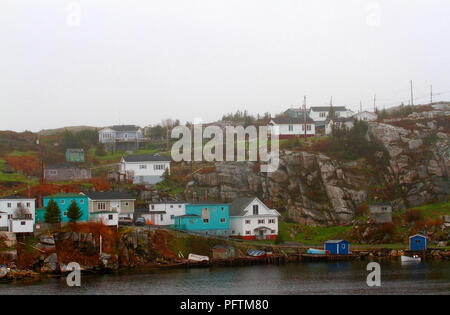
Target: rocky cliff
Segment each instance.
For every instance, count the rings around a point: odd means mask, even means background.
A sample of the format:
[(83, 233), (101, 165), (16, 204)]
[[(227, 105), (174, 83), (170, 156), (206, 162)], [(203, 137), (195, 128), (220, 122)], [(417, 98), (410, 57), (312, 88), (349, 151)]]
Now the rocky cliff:
[(395, 122), (387, 123), (369, 123), (368, 138), (382, 143), (386, 150), (378, 152), (374, 158), (375, 163), (370, 164), (364, 159), (349, 161), (341, 161), (331, 158), (324, 153), (307, 151), (280, 151), (280, 168), (274, 173), (260, 173), (256, 162), (219, 162), (215, 164), (215, 170), (205, 174), (196, 174), (186, 187), (185, 195), (188, 200), (200, 200), (205, 198), (224, 201), (230, 201), (237, 196), (257, 196), (273, 208), (286, 212), (289, 218), (302, 224), (313, 225), (324, 225), (342, 223), (350, 223), (355, 217), (355, 212), (362, 203), (374, 201), (392, 201), (397, 209), (448, 199), (450, 188), (448, 177), (450, 149), (449, 144), (448, 123), (449, 112), (441, 111), (434, 117), (407, 117), (409, 129), (397, 126)]

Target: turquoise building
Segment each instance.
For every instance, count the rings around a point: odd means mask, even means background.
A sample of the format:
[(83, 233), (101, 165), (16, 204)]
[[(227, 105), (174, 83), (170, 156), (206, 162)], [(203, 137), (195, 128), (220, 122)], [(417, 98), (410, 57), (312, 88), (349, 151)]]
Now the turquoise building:
[(175, 217), (174, 228), (182, 230), (194, 232), (206, 235), (228, 236), (229, 224), (229, 205), (220, 203), (200, 203), (196, 204), (186, 204), (186, 214), (184, 215)]
[[(77, 203), (82, 213), (82, 215), (78, 222), (87, 222), (89, 218), (88, 202), (88, 198), (87, 196), (74, 193), (60, 193), (53, 195), (44, 197), (43, 203), (44, 209), (52, 198), (57, 204), (60, 209), (61, 213), (61, 222), (65, 223), (70, 221), (67, 216), (67, 212), (70, 205), (73, 199)], [(45, 210), (43, 211), (37, 211), (36, 222), (43, 222), (44, 218)], [(41, 220), (43, 221), (38, 221), (38, 219)]]

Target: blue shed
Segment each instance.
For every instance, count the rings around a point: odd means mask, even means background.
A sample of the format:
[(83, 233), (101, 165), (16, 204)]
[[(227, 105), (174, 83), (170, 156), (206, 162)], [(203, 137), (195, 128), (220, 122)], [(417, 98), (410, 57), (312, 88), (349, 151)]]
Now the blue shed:
[(409, 237), (409, 249), (412, 251), (421, 251), (426, 250), (427, 246), (427, 239), (425, 236), (418, 234), (414, 235)]
[(349, 253), (349, 244), (347, 241), (343, 240), (329, 240), (325, 242), (324, 247), (325, 250), (329, 251), (330, 254), (335, 255), (348, 255)]

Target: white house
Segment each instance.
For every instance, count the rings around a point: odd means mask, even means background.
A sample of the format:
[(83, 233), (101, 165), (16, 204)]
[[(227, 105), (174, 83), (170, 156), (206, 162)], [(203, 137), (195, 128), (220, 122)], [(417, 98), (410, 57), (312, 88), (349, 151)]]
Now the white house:
[(143, 138), (143, 133), (141, 128), (137, 126), (131, 125), (118, 125), (114, 126), (108, 127), (99, 130), (99, 142), (105, 145), (106, 150), (110, 151), (114, 151), (118, 150), (120, 151), (135, 150), (139, 149), (139, 145)]
[(240, 237), (245, 240), (264, 239), (270, 239), (274, 240), (278, 234), (278, 219), (280, 215), (276, 210), (268, 208), (262, 201), (255, 197), (251, 198), (236, 198), (230, 205), (230, 215), (229, 219), (230, 225), (229, 235), (232, 237)]
[[(305, 124), (304, 117), (295, 118), (289, 117), (278, 117), (270, 120), (268, 128), (273, 132), (278, 135), (280, 139), (290, 138), (297, 137), (305, 137)], [(315, 136), (315, 124), (313, 120), (307, 116), (306, 119), (306, 136)]]
[(89, 220), (94, 222), (98, 222), (111, 227), (118, 227), (119, 217), (119, 213), (111, 211), (97, 211), (89, 214), (90, 218)]
[(333, 127), (336, 128), (344, 128), (351, 129), (354, 125), (354, 120), (352, 117), (348, 118), (344, 118), (340, 117), (341, 118), (337, 118), (327, 119), (325, 122), (325, 133), (326, 135), (330, 135), (332, 133)]
[(6, 197), (0, 197), (0, 230), (6, 230), (13, 233), (31, 233), (34, 231), (35, 215), (35, 199), (17, 196), (10, 196)]
[(352, 116), (353, 118), (364, 121), (376, 121), (378, 117), (379, 116), (375, 113), (366, 111), (362, 111)]
[(108, 127), (99, 130), (99, 143), (107, 143), (123, 141), (127, 142), (132, 141), (139, 141), (142, 137), (142, 130), (140, 127), (132, 125), (118, 125), (114, 126)]
[(163, 180), (162, 176), (166, 170), (170, 173), (170, 166), (171, 160), (169, 157), (160, 155), (131, 155), (122, 157), (120, 171), (127, 179), (131, 179), (134, 184), (155, 184)]
[(161, 226), (166, 226), (173, 225), (175, 220), (175, 216), (182, 216), (186, 214), (186, 202), (176, 201), (164, 201), (166, 202), (149, 203), (149, 212), (141, 215), (149, 224)]
[[(314, 107), (309, 108), (309, 117), (315, 121), (317, 126), (324, 126), (329, 113), (331, 108), (331, 106), (318, 106)], [(333, 109), (336, 117), (343, 117), (345, 118), (350, 117), (354, 114), (353, 111), (349, 110), (344, 106), (333, 106)]]

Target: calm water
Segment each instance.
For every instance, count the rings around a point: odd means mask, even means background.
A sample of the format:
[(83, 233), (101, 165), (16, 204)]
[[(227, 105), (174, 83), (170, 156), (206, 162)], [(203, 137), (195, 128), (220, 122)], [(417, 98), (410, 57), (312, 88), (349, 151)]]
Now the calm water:
[(278, 266), (271, 265), (261, 266), (216, 268), (206, 269), (190, 269), (137, 272), (97, 276), (82, 276), (82, 286), (78, 288), (70, 288), (66, 286), (65, 279), (48, 279), (31, 283), (0, 284), (0, 295), (11, 294), (190, 294), (260, 294), (264, 295), (279, 294), (445, 294), (450, 295), (450, 262), (431, 262), (407, 266), (395, 263), (385, 263), (381, 265), (382, 271), (381, 288), (370, 288), (365, 284), (368, 273), (365, 262), (339, 262), (337, 263), (308, 263), (290, 264)]

